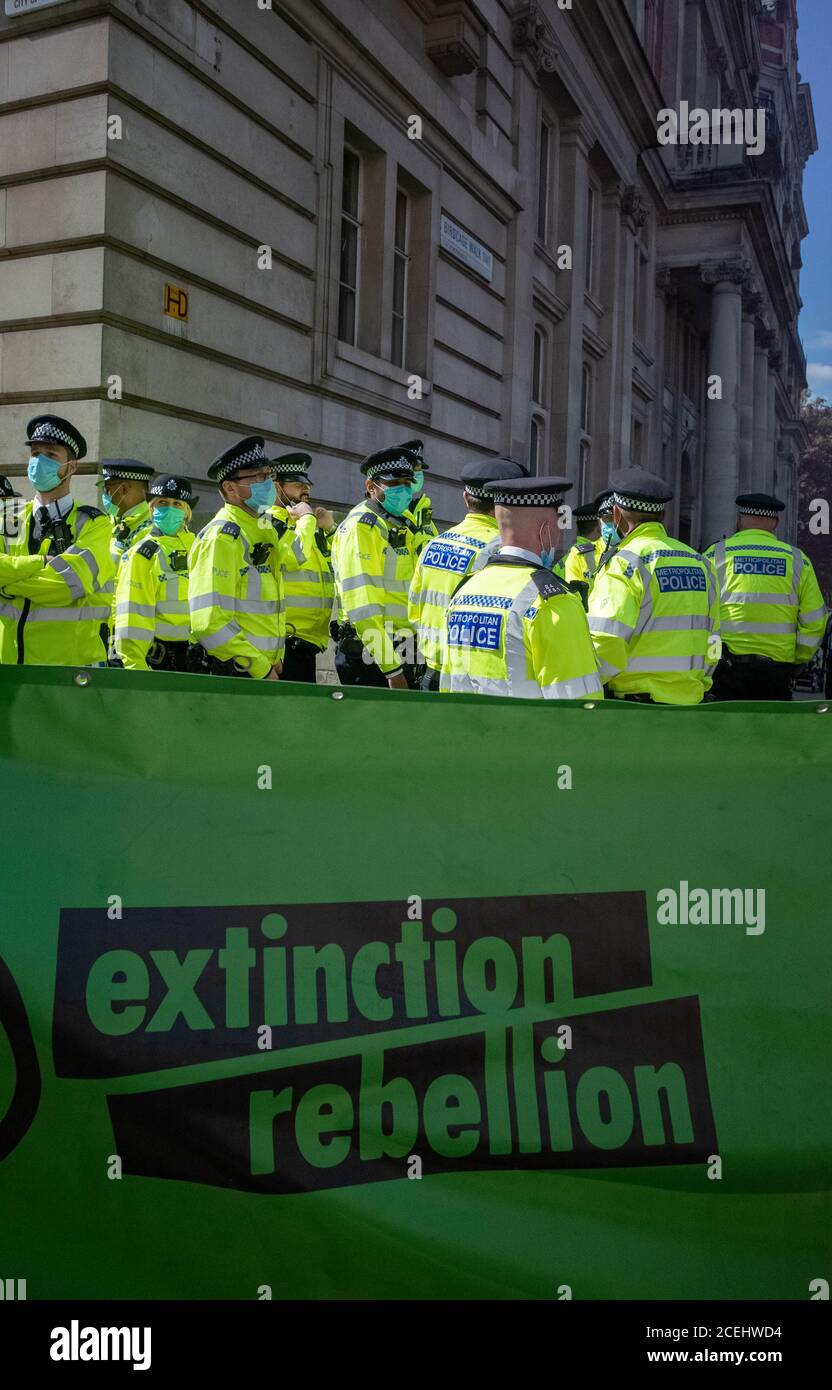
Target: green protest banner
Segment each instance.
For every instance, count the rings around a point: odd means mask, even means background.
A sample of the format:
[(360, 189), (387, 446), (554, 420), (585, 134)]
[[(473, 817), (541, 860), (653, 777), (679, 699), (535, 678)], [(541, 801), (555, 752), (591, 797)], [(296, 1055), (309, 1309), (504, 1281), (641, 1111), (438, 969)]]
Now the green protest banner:
[(26, 1280), (27, 1298), (277, 1298), (812, 1299), (827, 1280), (829, 1110), (823, 1103), (830, 1053), (828, 844), (832, 719), (815, 703), (658, 708), (600, 702), (560, 704), (281, 685), (122, 672), (0, 669), (4, 820), (0, 976), (0, 1279)]

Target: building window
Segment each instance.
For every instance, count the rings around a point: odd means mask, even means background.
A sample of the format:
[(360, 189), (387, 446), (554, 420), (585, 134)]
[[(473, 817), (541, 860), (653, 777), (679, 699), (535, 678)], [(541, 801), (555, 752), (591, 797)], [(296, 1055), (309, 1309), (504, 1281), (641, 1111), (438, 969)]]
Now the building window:
[(396, 196), (393, 279), (392, 338), (392, 362), (398, 366), (404, 366), (407, 325), (407, 305), (410, 233), (410, 203), (407, 193), (399, 187)]
[(355, 347), (358, 321), (360, 215), (361, 193), (361, 162), (359, 154), (345, 146), (343, 156), (339, 290), (338, 338)]
[(537, 240), (543, 244), (547, 242), (548, 235), (549, 211), (551, 144), (551, 131), (547, 122), (543, 119), (540, 124), (539, 137), (538, 201), (537, 214)]
[(579, 448), (579, 462), (577, 496), (579, 506), (586, 499), (590, 476), (591, 446), (588, 440), (583, 439)]
[(637, 467), (644, 467), (644, 462), (643, 452), (644, 444), (644, 427), (642, 421), (634, 416), (632, 420), (631, 437), (631, 465)]
[(581, 428), (584, 434), (591, 435), (592, 431), (592, 371), (588, 364), (584, 364), (582, 371), (581, 410)]
[(545, 440), (545, 428), (543, 419), (536, 414), (531, 417), (529, 459), (529, 473), (534, 476), (541, 472), (541, 463), (544, 456)]
[(593, 184), (589, 182), (587, 192), (586, 225), (585, 263), (585, 287), (591, 293), (593, 289), (595, 278), (595, 259), (597, 228), (598, 192)]
[(545, 384), (546, 356), (546, 340), (544, 332), (538, 328), (534, 334), (533, 364), (532, 377), (532, 398), (534, 402), (543, 405), (547, 404)]

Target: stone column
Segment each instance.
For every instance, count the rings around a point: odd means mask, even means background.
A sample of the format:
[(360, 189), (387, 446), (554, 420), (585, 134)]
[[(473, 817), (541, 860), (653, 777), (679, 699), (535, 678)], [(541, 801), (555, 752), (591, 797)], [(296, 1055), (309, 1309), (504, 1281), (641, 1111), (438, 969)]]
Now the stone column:
[(558, 243), (572, 247), (572, 271), (559, 274), (557, 284), (558, 293), (568, 302), (569, 312), (555, 329), (555, 358), (559, 365), (554, 377), (551, 416), (554, 437), (563, 453), (563, 472), (574, 478), (577, 468), (580, 422), (585, 280), (585, 253), (588, 175), (588, 155), (596, 137), (581, 118), (562, 123), (560, 131), (558, 218)]
[(671, 270), (661, 266), (656, 273), (655, 327), (654, 350), (656, 364), (655, 373), (656, 399), (651, 410), (651, 446), (648, 468), (658, 475), (663, 476), (663, 435), (665, 383), (669, 373), (668, 350), (669, 337), (668, 333), (669, 305), (677, 294)]
[(754, 389), (755, 383), (755, 317), (762, 309), (763, 301), (752, 282), (747, 282), (744, 288), (743, 300), (740, 399), (740, 443), (739, 492), (750, 492), (753, 469)]
[[(712, 287), (709, 346), (705, 467), (703, 485), (703, 543), (707, 545), (730, 530), (738, 489), (740, 454), (740, 390), (742, 347), (742, 287), (751, 269), (746, 261), (738, 259), (702, 266), (701, 273), (704, 283)], [(715, 376), (718, 380), (715, 388), (712, 380)]]
[(769, 381), (768, 348), (771, 331), (758, 321), (755, 336), (753, 414), (752, 463), (750, 491), (768, 491), (770, 487), (770, 466), (771, 440), (769, 434)]

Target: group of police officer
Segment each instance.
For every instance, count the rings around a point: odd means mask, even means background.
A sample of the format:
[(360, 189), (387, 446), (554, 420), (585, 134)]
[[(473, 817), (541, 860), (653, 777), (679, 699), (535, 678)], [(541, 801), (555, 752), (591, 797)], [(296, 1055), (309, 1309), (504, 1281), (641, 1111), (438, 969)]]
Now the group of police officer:
[(561, 557), (568, 478), (534, 476), (513, 460), (489, 457), (463, 467), (465, 517), (440, 536), (423, 486), (427, 464), (420, 439), (371, 454), (361, 465), (365, 495), (337, 527), (330, 511), (310, 505), (309, 454), (294, 452), (269, 460), (262, 436), (245, 437), (226, 450), (207, 469), (222, 501), (218, 512), (196, 536), (189, 525), (197, 498), (187, 477), (160, 475), (138, 459), (102, 460), (102, 510), (75, 502), (71, 484), (87, 445), (72, 423), (53, 414), (30, 420), (26, 439), (34, 501), (22, 504), (8, 480), (0, 477), (0, 664), (117, 665), (130, 669), (190, 671), (255, 679), (315, 682), (317, 657), (334, 637), (336, 670), (342, 684), (552, 699), (612, 697), (646, 703), (694, 705), (705, 699), (788, 699), (795, 668), (811, 659), (824, 635), (828, 615), (809, 559), (775, 532), (785, 504), (765, 493), (737, 497), (737, 530), (702, 554), (667, 534), (662, 521), (672, 495), (663, 480), (639, 468), (614, 473), (604, 495), (572, 512), (579, 529), (576, 543)]

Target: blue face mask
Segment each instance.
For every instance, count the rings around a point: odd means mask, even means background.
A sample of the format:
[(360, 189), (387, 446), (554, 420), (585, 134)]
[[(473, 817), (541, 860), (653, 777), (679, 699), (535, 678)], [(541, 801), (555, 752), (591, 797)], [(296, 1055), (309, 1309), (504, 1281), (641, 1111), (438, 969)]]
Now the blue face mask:
[(176, 534), (185, 523), (186, 519), (185, 512), (176, 506), (156, 506), (153, 512), (153, 523), (164, 535), (171, 536)]
[(273, 479), (268, 479), (258, 483), (250, 484), (250, 496), (246, 501), (246, 505), (254, 510), (260, 510), (272, 507), (276, 500), (276, 488)]
[(115, 503), (110, 495), (106, 490), (101, 493), (101, 504), (106, 514), (112, 518), (118, 515), (118, 507)]
[(424, 484), (424, 472), (421, 468), (414, 472), (412, 487), (414, 496), (422, 491)]
[(396, 485), (385, 488), (382, 506), (390, 513), (397, 516), (402, 515), (408, 508), (412, 499), (411, 487), (407, 485)]
[(601, 527), (602, 537), (607, 547), (610, 547), (621, 543), (621, 537), (613, 523), (604, 521)]
[(541, 555), (541, 561), (544, 568), (548, 569), (552, 569), (554, 565), (556, 556), (556, 548), (552, 547), (551, 549), (544, 550)]
[(27, 468), (27, 475), (35, 490), (39, 493), (48, 492), (58, 487), (61, 481), (60, 473), (61, 465), (55, 460), (45, 455), (36, 455), (30, 459)]

